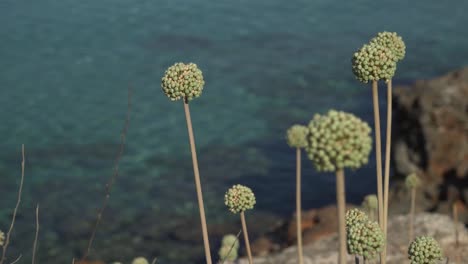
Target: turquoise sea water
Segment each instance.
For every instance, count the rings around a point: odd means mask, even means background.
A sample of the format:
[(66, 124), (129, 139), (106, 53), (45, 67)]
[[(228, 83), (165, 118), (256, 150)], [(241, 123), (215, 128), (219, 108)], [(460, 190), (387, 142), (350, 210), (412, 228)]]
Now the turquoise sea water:
[[(223, 194), (234, 182), (250, 186), (257, 195), (257, 208), (247, 216), (252, 222), (251, 236), (254, 238), (281, 217), (289, 216), (294, 211), (294, 150), (288, 148), (284, 139), (285, 130), (294, 123), (307, 123), (315, 113), (334, 108), (354, 113), (373, 125), (369, 87), (361, 84), (352, 77), (350, 59), (354, 51), (380, 31), (396, 31), (405, 39), (408, 54), (398, 67), (395, 83), (407, 83), (420, 78), (431, 78), (468, 64), (467, 1), (373, 1), (367, 0), (339, 1), (279, 0), (257, 1), (106, 0), (96, 1), (46, 0), (36, 1), (1, 0), (0, 5), (0, 136), (0, 230), (6, 231), (14, 204), (20, 174), (21, 144), (25, 144), (27, 160), (23, 199), (10, 249), (11, 259), (22, 253), (22, 264), (30, 258), (34, 226), (34, 207), (40, 202), (41, 229), (38, 258), (44, 263), (69, 263), (83, 251), (98, 207), (102, 202), (104, 185), (111, 173), (127, 106), (127, 87), (133, 86), (133, 106), (125, 153), (93, 251), (93, 257), (110, 261), (128, 261), (134, 256), (160, 257), (160, 263), (203, 263), (199, 221), (185, 120), (181, 102), (171, 102), (160, 90), (160, 80), (166, 68), (176, 62), (195, 62), (203, 70), (206, 83), (202, 96), (190, 104), (191, 108), (209, 225), (212, 233), (211, 241), (214, 257), (222, 233), (236, 232), (240, 226), (237, 217), (228, 213), (223, 204)], [(303, 203), (305, 209), (332, 203), (335, 199), (333, 174), (316, 174), (304, 158)], [(356, 202), (375, 189), (373, 158), (367, 167), (347, 174), (348, 201)]]

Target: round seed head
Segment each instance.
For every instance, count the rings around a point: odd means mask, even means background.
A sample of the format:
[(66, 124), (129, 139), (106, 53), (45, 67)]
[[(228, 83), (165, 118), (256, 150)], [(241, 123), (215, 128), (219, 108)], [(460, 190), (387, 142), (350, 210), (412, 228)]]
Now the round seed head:
[(287, 134), (286, 137), (288, 144), (290, 147), (299, 148), (303, 148), (307, 146), (307, 137), (308, 129), (306, 126), (298, 125), (293, 125), (292, 127), (287, 130)]
[(376, 210), (378, 207), (378, 199), (376, 195), (375, 194), (371, 194), (366, 196), (365, 197), (362, 204), (363, 207), (369, 210)]
[(405, 186), (409, 189), (415, 188), (419, 186), (421, 183), (420, 179), (419, 178), (416, 173), (412, 173), (408, 175), (405, 180)]
[(149, 264), (148, 260), (146, 258), (142, 257), (139, 257), (135, 258), (132, 262), (132, 264)]
[(377, 34), (377, 36), (371, 39), (370, 43), (379, 45), (384, 46), (390, 49), (394, 54), (397, 61), (398, 61), (402, 60), (405, 56), (405, 51), (406, 47), (404, 41), (403, 41), (401, 36), (400, 36), (395, 32), (389, 32), (385, 31)]
[(335, 171), (346, 168), (356, 169), (367, 163), (372, 146), (372, 139), (370, 135), (371, 130), (368, 124), (357, 117), (351, 114), (339, 111), (331, 110), (325, 115), (316, 114), (309, 124), (308, 143), (305, 149), (316, 170), (321, 171)]
[(392, 51), (388, 48), (384, 46), (376, 44), (366, 44), (358, 51), (354, 53), (352, 60), (352, 70), (356, 78), (360, 81), (364, 83), (371, 81), (385, 80), (386, 82), (391, 79), (394, 75), (396, 70), (396, 57)]
[(5, 235), (0, 229), (0, 247), (2, 247), (4, 245)]
[(192, 63), (185, 64), (183, 63), (176, 63), (167, 69), (162, 79), (161, 87), (164, 93), (169, 97), (171, 101), (182, 99), (189, 101), (201, 95), (203, 89), (204, 83), (202, 72), (197, 66), (196, 64)]
[(435, 264), (439, 261), (443, 260), (442, 251), (438, 243), (434, 238), (427, 236), (422, 236), (416, 238), (410, 245), (408, 251), (408, 257), (410, 261), (410, 264)]
[(357, 255), (365, 257), (365, 259), (374, 259), (383, 249), (385, 241), (383, 233), (378, 223), (374, 221), (367, 220), (365, 221), (360, 221), (353, 224), (347, 231), (347, 247), (349, 254)]
[(227, 234), (229, 235), (225, 235), (222, 240), (222, 246), (225, 247), (229, 247), (229, 248), (233, 245), (234, 245), (233, 247), (234, 249), (238, 249), (239, 247), (239, 242), (236, 236), (232, 234)]
[(346, 230), (348, 230), (350, 227), (359, 222), (367, 221), (368, 220), (368, 216), (362, 211), (356, 208), (352, 208), (354, 209), (351, 209), (346, 212), (345, 219)]
[(249, 209), (253, 209), (254, 205), (255, 205), (256, 201), (254, 194), (251, 189), (243, 185), (237, 184), (232, 187), (226, 192), (225, 197), (225, 204), (232, 213), (239, 213)]
[(233, 261), (234, 261), (237, 259), (238, 255), (238, 249), (234, 248), (231, 249), (231, 246), (223, 246), (219, 249), (218, 253), (220, 260)]

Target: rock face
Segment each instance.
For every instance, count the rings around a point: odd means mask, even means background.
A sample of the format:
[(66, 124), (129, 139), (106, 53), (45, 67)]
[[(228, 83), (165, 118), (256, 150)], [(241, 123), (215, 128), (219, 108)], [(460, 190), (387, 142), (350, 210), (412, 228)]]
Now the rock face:
[[(432, 213), (421, 213), (416, 215), (415, 220), (415, 236), (427, 235), (432, 236), (438, 241), (442, 248), (444, 256), (449, 258), (451, 263), (468, 263), (468, 252), (466, 249), (468, 246), (468, 233), (462, 224), (455, 225), (451, 218), (445, 215)], [(399, 264), (407, 262), (407, 250), (409, 243), (409, 238), (407, 238), (409, 217), (406, 215), (397, 215), (389, 219), (388, 228), (389, 237), (387, 260), (387, 264)], [(336, 264), (338, 256), (338, 238), (336, 232), (310, 244), (304, 246), (304, 264)], [(277, 254), (254, 258), (254, 263), (259, 264), (294, 264), (298, 263), (297, 256), (297, 249), (294, 245)], [(456, 247), (455, 231), (456, 226), (459, 232), (458, 245)], [(243, 258), (234, 263), (241, 264), (248, 264), (248, 260)], [(355, 263), (353, 256), (348, 256), (347, 263)]]
[(393, 186), (391, 202), (409, 201), (405, 191), (398, 182), (411, 172), (417, 172), (422, 179), (424, 184), (418, 193), (420, 210), (425, 210), (449, 213), (453, 202), (458, 202), (460, 211), (460, 219), (468, 224), (468, 214), (466, 208), (468, 200), (468, 67), (432, 80), (417, 81), (414, 85), (397, 87), (394, 92), (393, 151), (393, 163), (395, 171), (395, 175), (392, 181), (397, 183)]
[[(303, 243), (306, 244), (312, 243), (320, 239), (336, 232), (338, 226), (338, 222), (336, 217), (337, 209), (335, 205), (331, 205), (323, 208), (307, 210), (302, 213), (302, 219)], [(296, 219), (294, 215), (290, 220), (282, 223), (263, 236), (253, 242), (251, 250), (253, 254), (259, 256), (265, 256), (271, 253), (295, 244), (297, 239), (296, 236)], [(348, 204), (347, 209), (352, 208)]]

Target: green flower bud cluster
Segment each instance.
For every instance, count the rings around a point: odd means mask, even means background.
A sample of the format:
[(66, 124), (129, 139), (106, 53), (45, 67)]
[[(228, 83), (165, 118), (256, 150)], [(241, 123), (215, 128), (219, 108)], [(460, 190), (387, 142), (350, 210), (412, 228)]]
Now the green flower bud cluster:
[(292, 127), (287, 130), (287, 134), (286, 137), (288, 144), (290, 147), (299, 148), (305, 148), (308, 144), (307, 139), (308, 129), (306, 126), (298, 125), (293, 125)]
[(221, 247), (218, 252), (220, 260), (224, 260), (233, 261), (237, 259), (238, 255), (239, 246), (239, 242), (236, 236), (231, 234), (230, 234), (223, 236)]
[(415, 188), (419, 186), (421, 183), (420, 179), (419, 178), (416, 173), (412, 173), (408, 175), (405, 180), (405, 186), (409, 189)]
[(405, 56), (405, 51), (406, 47), (404, 42), (403, 41), (401, 36), (400, 36), (395, 32), (389, 32), (385, 31), (377, 34), (377, 36), (371, 39), (370, 43), (379, 45), (384, 46), (388, 48), (393, 52), (396, 57), (397, 62), (398, 61), (402, 60)]
[(142, 257), (139, 257), (135, 258), (132, 262), (132, 264), (149, 264), (148, 260), (146, 258)]
[(363, 212), (360, 210), (356, 208), (354, 208), (347, 211), (345, 217), (345, 223), (346, 229), (347, 231), (350, 227), (359, 222), (363, 222), (368, 220), (368, 216)]
[(385, 242), (384, 234), (377, 222), (368, 220), (363, 221), (358, 221), (352, 224), (347, 231), (347, 246), (349, 254), (352, 254), (362, 256), (366, 259), (374, 259), (383, 249)]
[(255, 205), (256, 201), (254, 194), (251, 189), (243, 185), (237, 184), (232, 187), (226, 192), (225, 197), (225, 204), (232, 213), (236, 213), (243, 212), (249, 209), (253, 209), (254, 205)]
[(309, 124), (308, 145), (306, 149), (308, 156), (318, 171), (336, 171), (346, 167), (356, 169), (367, 163), (372, 146), (372, 139), (370, 135), (371, 130), (368, 124), (355, 116), (351, 114), (340, 111), (331, 110), (325, 115), (316, 114)]
[(363, 201), (362, 206), (363, 207), (368, 210), (376, 210), (378, 207), (378, 199), (376, 195), (374, 195), (376, 194), (366, 195)]
[(434, 238), (427, 236), (422, 236), (416, 238), (410, 245), (408, 251), (408, 257), (410, 261), (410, 264), (434, 264), (438, 261), (443, 260), (442, 251), (438, 243)]
[(5, 234), (0, 230), (0, 247), (4, 245), (5, 238)]
[(375, 44), (365, 44), (359, 51), (354, 53), (352, 60), (352, 70), (354, 74), (358, 80), (364, 83), (368, 83), (370, 81), (374, 81), (383, 80), (387, 81), (391, 79), (394, 75), (396, 70), (396, 57), (392, 51), (387, 47)]
[(203, 78), (202, 71), (198, 68), (196, 64), (192, 63), (185, 64), (183, 63), (176, 63), (167, 69), (161, 83), (162, 89), (167, 96), (173, 101), (178, 100), (182, 98), (188, 101), (192, 100), (192, 99), (201, 95), (203, 88), (205, 82)]
[(369, 43), (364, 45), (360, 50), (354, 53), (352, 60), (352, 71), (358, 80), (364, 83), (371, 81), (385, 80), (387, 82), (394, 76), (396, 69), (396, 63), (404, 58), (406, 47), (401, 37), (396, 32), (388, 32), (384, 31), (377, 34)]

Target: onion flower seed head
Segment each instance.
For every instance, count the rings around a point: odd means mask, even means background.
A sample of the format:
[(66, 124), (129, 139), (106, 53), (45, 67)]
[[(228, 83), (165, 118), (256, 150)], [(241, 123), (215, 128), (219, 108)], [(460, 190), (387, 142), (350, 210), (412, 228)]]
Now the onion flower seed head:
[(331, 172), (346, 168), (356, 169), (367, 163), (372, 146), (371, 130), (368, 124), (357, 117), (351, 114), (340, 111), (331, 110), (325, 115), (316, 114), (309, 124), (308, 145), (305, 149), (316, 170)]
[(148, 260), (146, 258), (142, 257), (139, 257), (135, 258), (132, 262), (132, 264), (149, 264)]
[(229, 247), (229, 249), (232, 245), (234, 249), (238, 249), (239, 247), (239, 242), (236, 236), (232, 234), (227, 234), (229, 235), (225, 235), (222, 240), (222, 246), (225, 247)]
[(346, 230), (349, 230), (350, 227), (359, 222), (364, 222), (369, 220), (367, 214), (366, 214), (362, 211), (356, 208), (352, 208), (354, 209), (351, 209), (346, 212), (345, 219)]
[(420, 236), (415, 239), (410, 245), (408, 251), (408, 257), (410, 261), (410, 264), (435, 264), (439, 261), (443, 260), (442, 251), (439, 244), (434, 238), (427, 236)]
[(225, 204), (232, 213), (239, 213), (249, 209), (253, 209), (254, 205), (255, 205), (256, 201), (254, 194), (251, 189), (242, 185), (238, 184), (233, 186), (226, 192), (225, 197)]
[(412, 173), (408, 175), (405, 180), (405, 186), (409, 189), (415, 188), (419, 186), (421, 183), (420, 179), (419, 178), (416, 173)]
[(362, 204), (363, 207), (370, 210), (376, 210), (378, 207), (378, 199), (376, 195), (375, 194), (371, 194), (366, 196), (365, 197)]
[(377, 36), (371, 39), (370, 43), (379, 45), (384, 46), (388, 48), (392, 51), (395, 56), (395, 59), (398, 61), (402, 60), (405, 56), (405, 51), (406, 47), (404, 41), (403, 41), (401, 36), (400, 36), (395, 32), (389, 32), (385, 31), (377, 34)]
[(347, 236), (347, 247), (349, 254), (362, 256), (366, 259), (374, 259), (383, 249), (385, 242), (384, 234), (380, 227), (378, 223), (374, 221), (366, 220), (368, 221), (363, 221), (357, 222), (348, 229)]
[(4, 244), (5, 239), (5, 235), (0, 229), (0, 246), (1, 248)]
[(175, 101), (181, 99), (185, 99), (189, 101), (201, 95), (203, 88), (205, 82), (204, 81), (202, 71), (198, 68), (196, 64), (192, 63), (185, 64), (183, 63), (176, 63), (167, 69), (162, 79), (162, 83), (161, 84), (163, 92), (169, 97), (171, 101)]
[(231, 246), (223, 246), (219, 249), (218, 253), (219, 257), (221, 260), (234, 261), (237, 259), (238, 255), (238, 249), (236, 248), (232, 248), (231, 250)]
[(308, 129), (306, 126), (298, 125), (294, 125), (288, 129), (287, 132), (286, 138), (289, 146), (295, 148), (305, 148), (308, 144), (307, 139)]
[(356, 78), (360, 81), (364, 83), (368, 83), (370, 81), (374, 81), (383, 80), (388, 81), (394, 76), (396, 69), (396, 57), (392, 51), (388, 48), (384, 46), (373, 43), (364, 45), (360, 50), (354, 53), (352, 60), (352, 70)]

